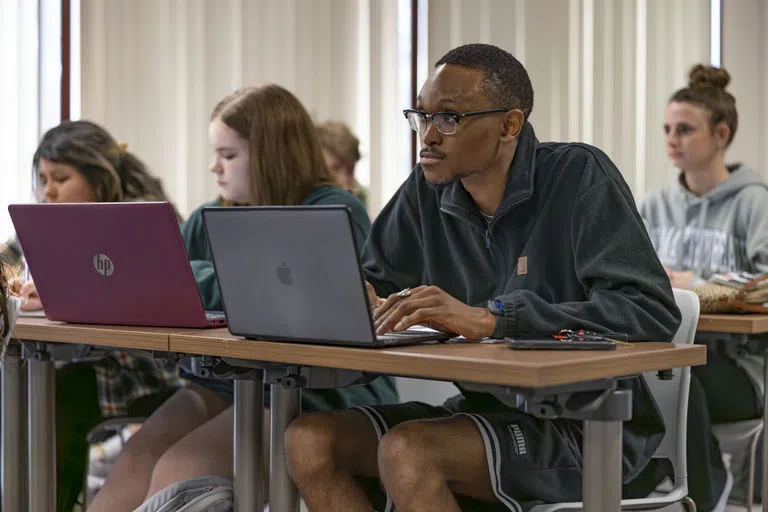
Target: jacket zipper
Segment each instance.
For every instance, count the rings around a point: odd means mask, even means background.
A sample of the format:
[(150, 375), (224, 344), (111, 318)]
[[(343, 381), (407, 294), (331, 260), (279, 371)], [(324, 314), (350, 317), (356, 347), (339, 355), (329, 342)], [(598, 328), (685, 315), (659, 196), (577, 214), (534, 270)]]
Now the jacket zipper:
[(471, 219), (468, 218), (458, 213), (442, 207), (441, 206), (440, 211), (450, 215), (470, 224), (474, 228), (483, 233), (484, 238), (486, 242), (486, 247), (490, 249), (490, 232), (485, 228), (481, 227)]
[(495, 247), (492, 247), (490, 234), (492, 225), (495, 223), (498, 217), (494, 217), (488, 225), (486, 232), (487, 234), (487, 247), (494, 255), (496, 259), (500, 264), (500, 278), (494, 291), (494, 297), (500, 295), (505, 287), (508, 279), (508, 264), (502, 251), (495, 250)]
[[(499, 267), (501, 279), (499, 279), (495, 285), (494, 292), (494, 297), (500, 294), (500, 290), (506, 285), (507, 275), (506, 261), (502, 254), (495, 250), (491, 238), (491, 227), (496, 221), (498, 216), (494, 217), (488, 225), (484, 228), (481, 227), (471, 219), (454, 211), (441, 207), (440, 211), (448, 214), (468, 223), (474, 228), (480, 231), (483, 235), (485, 242), (486, 249), (488, 249)], [(500, 211), (499, 216), (512, 208), (510, 207)]]

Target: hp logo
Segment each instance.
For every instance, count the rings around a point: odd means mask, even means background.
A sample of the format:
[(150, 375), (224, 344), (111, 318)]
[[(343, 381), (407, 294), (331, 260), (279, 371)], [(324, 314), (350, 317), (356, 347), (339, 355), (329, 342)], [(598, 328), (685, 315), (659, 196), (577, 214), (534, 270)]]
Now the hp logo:
[(93, 266), (96, 271), (103, 276), (107, 277), (112, 275), (114, 271), (114, 265), (112, 261), (108, 256), (104, 254), (99, 253), (94, 255), (93, 260)]

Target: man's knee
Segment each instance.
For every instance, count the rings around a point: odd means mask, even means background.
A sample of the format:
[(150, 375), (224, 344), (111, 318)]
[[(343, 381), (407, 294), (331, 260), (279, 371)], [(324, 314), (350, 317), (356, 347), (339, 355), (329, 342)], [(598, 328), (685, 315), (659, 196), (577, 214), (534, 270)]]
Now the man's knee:
[(411, 421), (396, 426), (383, 436), (379, 445), (378, 454), (379, 467), (382, 479), (386, 481), (391, 480), (394, 475), (398, 476), (398, 481), (403, 479), (414, 481), (422, 476), (428, 467), (433, 474), (438, 470), (430, 446), (430, 427), (429, 422)]
[(285, 454), (291, 474), (295, 479), (299, 479), (334, 467), (334, 449), (336, 440), (334, 432), (332, 415), (327, 413), (308, 413), (300, 416), (289, 425), (285, 432)]

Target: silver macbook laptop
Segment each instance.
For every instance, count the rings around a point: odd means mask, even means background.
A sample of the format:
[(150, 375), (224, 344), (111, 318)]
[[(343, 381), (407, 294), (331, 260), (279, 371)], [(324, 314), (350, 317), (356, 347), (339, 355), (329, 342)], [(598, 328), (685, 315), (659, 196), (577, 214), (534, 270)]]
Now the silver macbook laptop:
[(235, 335), (256, 339), (378, 347), (448, 339), (450, 335), (437, 332), (407, 331), (379, 336), (375, 333), (356, 247), (352, 222), (348, 209), (343, 206), (245, 207), (205, 208), (203, 213), (230, 332)]

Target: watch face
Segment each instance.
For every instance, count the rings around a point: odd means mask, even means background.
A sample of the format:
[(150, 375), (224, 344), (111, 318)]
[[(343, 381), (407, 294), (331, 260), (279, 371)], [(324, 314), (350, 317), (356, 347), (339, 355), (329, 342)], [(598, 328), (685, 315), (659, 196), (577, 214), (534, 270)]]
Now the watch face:
[(499, 316), (503, 316), (503, 303), (497, 300), (492, 300), (488, 302), (488, 308), (490, 312), (494, 315)]

